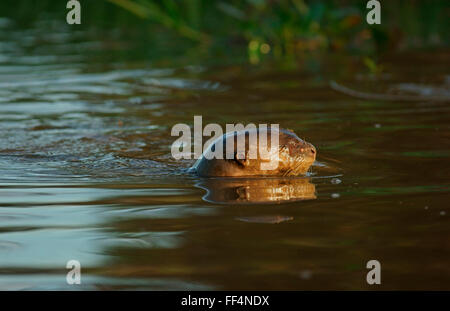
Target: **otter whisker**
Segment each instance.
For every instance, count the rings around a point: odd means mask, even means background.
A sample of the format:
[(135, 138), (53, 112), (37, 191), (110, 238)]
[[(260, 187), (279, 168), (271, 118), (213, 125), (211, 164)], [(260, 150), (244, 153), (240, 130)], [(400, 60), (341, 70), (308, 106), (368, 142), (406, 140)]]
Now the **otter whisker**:
[(288, 169), (288, 170), (284, 172), (282, 176), (284, 177), (289, 176), (289, 175), (292, 171), (292, 169)]

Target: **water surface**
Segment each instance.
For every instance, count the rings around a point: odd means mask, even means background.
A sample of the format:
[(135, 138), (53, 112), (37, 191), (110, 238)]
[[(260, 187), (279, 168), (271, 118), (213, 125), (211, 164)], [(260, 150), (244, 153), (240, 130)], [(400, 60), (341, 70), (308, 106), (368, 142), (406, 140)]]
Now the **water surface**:
[[(28, 28), (17, 27), (5, 17), (0, 26), (0, 289), (369, 289), (366, 280), (366, 263), (373, 258), (382, 264), (382, 289), (450, 289), (449, 189), (450, 183), (450, 108), (448, 101), (375, 101), (353, 98), (333, 91), (329, 86), (330, 78), (359, 89), (378, 93), (450, 96), (449, 53), (445, 51), (410, 53), (385, 57), (385, 74), (373, 78), (354, 58), (342, 59), (332, 55), (299, 63), (294, 69), (283, 70), (271, 65), (256, 67), (246, 65), (202, 66), (202, 61), (174, 66), (155, 64), (151, 57), (121, 57), (138, 49), (137, 43), (118, 38), (114, 29), (108, 34), (86, 33), (54, 21), (41, 21)], [(170, 147), (175, 138), (169, 135), (175, 123), (193, 124), (193, 115), (203, 115), (203, 123), (277, 123), (313, 143), (318, 148), (318, 158), (307, 181), (309, 193), (305, 199), (281, 203), (236, 204), (208, 198), (206, 181), (184, 172), (192, 161), (175, 161), (170, 154)], [(73, 259), (80, 261), (82, 268), (82, 285), (75, 287), (66, 284), (66, 262)]]

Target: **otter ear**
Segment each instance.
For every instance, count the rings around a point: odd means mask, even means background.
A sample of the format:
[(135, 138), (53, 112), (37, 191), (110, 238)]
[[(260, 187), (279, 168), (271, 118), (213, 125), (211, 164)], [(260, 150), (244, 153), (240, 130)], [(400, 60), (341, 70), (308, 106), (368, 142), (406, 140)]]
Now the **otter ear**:
[(244, 153), (240, 152), (242, 153), (235, 152), (234, 154), (234, 158), (233, 160), (240, 166), (245, 167), (249, 165), (248, 151), (247, 153), (247, 151)]
[(296, 135), (294, 131), (294, 130), (287, 128), (286, 130)]

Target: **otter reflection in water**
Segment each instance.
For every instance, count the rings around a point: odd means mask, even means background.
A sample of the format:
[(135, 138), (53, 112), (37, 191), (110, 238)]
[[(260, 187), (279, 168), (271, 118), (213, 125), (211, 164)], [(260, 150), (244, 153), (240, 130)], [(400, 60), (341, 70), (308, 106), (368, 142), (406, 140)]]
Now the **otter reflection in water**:
[(314, 199), (316, 198), (315, 189), (315, 185), (309, 181), (309, 178), (207, 178), (196, 184), (196, 186), (207, 191), (203, 199), (208, 202), (229, 204), (270, 203), (280, 203)]

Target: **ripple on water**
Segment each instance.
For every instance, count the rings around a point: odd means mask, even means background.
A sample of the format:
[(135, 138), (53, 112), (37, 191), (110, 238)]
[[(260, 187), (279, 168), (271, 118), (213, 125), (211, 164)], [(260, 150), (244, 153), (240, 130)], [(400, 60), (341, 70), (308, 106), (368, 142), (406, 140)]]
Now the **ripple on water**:
[(103, 290), (126, 289), (131, 290), (135, 289), (140, 290), (187, 290), (200, 291), (217, 289), (215, 286), (204, 283), (190, 281), (179, 278), (162, 278), (128, 277), (124, 276), (120, 277), (110, 277), (98, 275), (83, 275), (82, 282), (83, 286), (78, 288), (66, 283), (66, 274), (52, 271), (45, 273), (37, 271), (29, 274), (25, 274), (13, 273), (9, 274), (5, 273), (0, 275), (0, 290), (38, 290), (42, 291), (61, 290)]
[[(74, 259), (80, 261), (84, 270), (83, 289), (234, 289), (238, 278), (241, 288), (267, 287), (309, 289), (304, 280), (345, 289), (359, 289), (365, 259), (380, 253), (388, 261), (394, 288), (411, 286), (403, 276), (412, 270), (422, 284), (441, 289), (449, 279), (448, 260), (448, 140), (449, 108), (446, 102), (393, 102), (357, 99), (333, 92), (327, 85), (326, 76), (319, 71), (309, 72), (250, 69), (244, 66), (157, 68), (147, 53), (138, 61), (130, 47), (135, 45), (115, 33), (89, 34), (69, 27), (63, 22), (40, 20), (28, 30), (15, 27), (10, 19), (0, 19), (0, 289), (74, 289), (66, 284), (66, 261)], [(186, 174), (184, 170), (192, 161), (174, 161), (170, 155), (170, 128), (177, 123), (192, 124), (193, 115), (204, 115), (204, 123), (271, 122), (294, 130), (318, 148), (318, 158), (309, 175), (306, 199), (279, 205), (267, 199), (278, 198), (289, 192), (283, 183), (277, 188), (266, 179), (258, 184), (265, 192), (254, 193), (255, 185), (220, 180), (208, 186), (205, 180)], [(402, 72), (400, 59), (392, 63), (381, 76), (352, 74), (355, 88), (367, 82), (378, 91), (448, 96), (448, 74), (424, 77), (430, 82), (416, 81), (429, 66), (404, 66), (419, 73)], [(259, 204), (236, 204), (235, 197), (250, 197)], [(133, 62), (123, 58), (132, 54)], [(228, 196), (223, 201), (221, 188)], [(435, 66), (443, 67), (440, 59)]]

